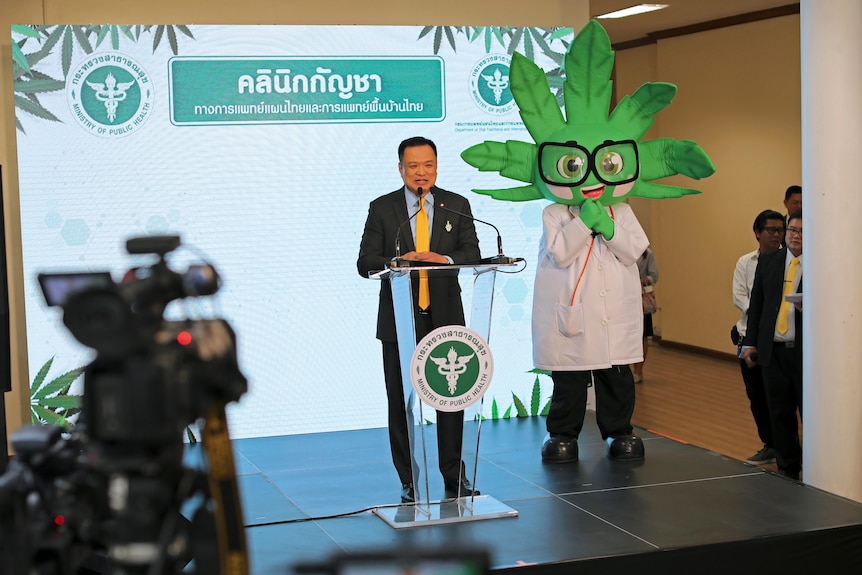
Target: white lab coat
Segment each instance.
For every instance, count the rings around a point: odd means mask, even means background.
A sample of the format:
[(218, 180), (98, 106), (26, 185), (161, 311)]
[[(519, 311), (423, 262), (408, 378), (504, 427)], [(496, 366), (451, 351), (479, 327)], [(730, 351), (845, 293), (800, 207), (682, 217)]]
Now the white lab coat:
[[(604, 209), (613, 215), (615, 226), (614, 238), (608, 242), (600, 233), (594, 238), (578, 216), (581, 208), (557, 204), (548, 205), (543, 212), (543, 234), (540, 246), (534, 292), (532, 323), (534, 364), (536, 368), (555, 371), (582, 371), (608, 368), (614, 365), (625, 365), (643, 361), (642, 335), (643, 331), (643, 316), (639, 275), (636, 261), (650, 244), (629, 204), (621, 203)], [(580, 281), (572, 305), (572, 296), (580, 275)]]

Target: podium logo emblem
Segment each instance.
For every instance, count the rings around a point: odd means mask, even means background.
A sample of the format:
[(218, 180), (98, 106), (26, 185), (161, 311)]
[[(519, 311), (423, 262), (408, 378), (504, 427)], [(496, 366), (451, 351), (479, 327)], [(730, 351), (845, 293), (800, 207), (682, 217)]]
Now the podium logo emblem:
[(493, 358), (487, 343), (477, 332), (463, 326), (444, 326), (431, 332), (418, 343), (413, 355), (410, 368), (412, 385), (422, 401), (437, 410), (447, 412), (461, 411), (479, 401), (487, 390), (493, 375)]

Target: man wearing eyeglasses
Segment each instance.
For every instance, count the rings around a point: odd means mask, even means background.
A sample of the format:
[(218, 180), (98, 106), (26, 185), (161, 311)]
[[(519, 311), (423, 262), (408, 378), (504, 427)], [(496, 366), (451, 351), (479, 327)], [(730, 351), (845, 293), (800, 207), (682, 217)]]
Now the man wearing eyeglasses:
[(797, 412), (802, 413), (802, 214), (800, 210), (790, 215), (785, 236), (786, 247), (760, 257), (751, 294), (748, 323), (741, 356), (749, 367), (759, 364), (762, 369), (772, 427), (773, 441), (779, 473), (797, 481), (801, 475), (802, 451), (798, 433)]
[[(740, 320), (735, 325), (736, 332), (731, 334), (733, 343), (738, 346), (737, 357), (741, 356), (743, 339), (746, 333), (750, 298), (758, 262), (761, 256), (778, 250), (782, 244), (785, 232), (785, 220), (783, 215), (773, 210), (765, 210), (758, 214), (753, 223), (753, 231), (758, 244), (758, 249), (744, 255), (737, 261), (733, 277), (733, 303), (741, 312)], [(746, 393), (750, 403), (750, 408), (756, 427), (758, 435), (763, 444), (763, 448), (745, 461), (755, 465), (763, 465), (775, 463), (770, 416), (760, 364), (749, 367), (745, 360), (740, 358), (739, 362)]]

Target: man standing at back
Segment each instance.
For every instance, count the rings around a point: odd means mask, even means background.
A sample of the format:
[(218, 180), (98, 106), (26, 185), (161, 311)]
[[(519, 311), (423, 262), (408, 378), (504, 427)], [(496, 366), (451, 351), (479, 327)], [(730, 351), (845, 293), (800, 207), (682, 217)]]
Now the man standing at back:
[(785, 223), (790, 215), (794, 213), (802, 211), (802, 188), (798, 185), (791, 185), (786, 190), (784, 200), (784, 204), (787, 216), (785, 219)]
[[(479, 244), (468, 199), (435, 186), (437, 175), (437, 148), (433, 141), (420, 137), (403, 140), (398, 149), (398, 167), (404, 186), (371, 202), (361, 242), (357, 264), (359, 274), (367, 278), (371, 272), (383, 270), (396, 255), (405, 260), (458, 264), (480, 259)], [(409, 443), (414, 423), (407, 418), (390, 282), (386, 279), (380, 286), (377, 329), (377, 338), (382, 341), (384, 373), (388, 402), (388, 423), (392, 457), (402, 485), (401, 498), (402, 502), (413, 502), (415, 498), (413, 478), (415, 467)], [(411, 278), (417, 342), (439, 326), (465, 324), (457, 269), (424, 274), (420, 272)], [(439, 468), (443, 477), (445, 494), (449, 498), (478, 495), (466, 478), (461, 455), (464, 411), (450, 413), (437, 411), (437, 428)], [(396, 244), (401, 246), (402, 254), (396, 254)]]
[[(773, 440), (779, 473), (793, 479), (799, 480), (802, 462), (802, 450), (798, 432), (797, 411), (802, 414), (802, 225), (802, 212), (790, 214), (785, 236), (786, 247), (760, 257), (751, 295), (747, 327), (742, 356), (750, 368), (758, 364), (762, 367), (772, 426)], [(788, 299), (799, 298), (798, 302), (791, 303)]]
[(763, 448), (745, 461), (757, 465), (775, 463), (770, 416), (763, 379), (761, 365), (748, 366), (745, 360), (740, 358), (742, 351), (742, 341), (746, 334), (750, 297), (754, 282), (756, 270), (760, 257), (780, 248), (784, 239), (785, 225), (784, 216), (773, 210), (766, 210), (757, 215), (753, 225), (754, 234), (758, 244), (758, 249), (744, 255), (737, 261), (733, 277), (733, 303), (741, 311), (741, 317), (736, 326), (736, 339), (733, 343), (738, 345), (737, 353), (747, 396), (750, 403), (750, 409), (754, 419), (758, 435), (763, 444)]

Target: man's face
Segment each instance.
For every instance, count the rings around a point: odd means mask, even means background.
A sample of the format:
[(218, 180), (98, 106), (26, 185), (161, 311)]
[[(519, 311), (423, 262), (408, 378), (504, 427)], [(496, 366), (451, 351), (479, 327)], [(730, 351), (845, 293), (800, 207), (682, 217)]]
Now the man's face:
[(427, 193), (436, 182), (437, 172), (437, 159), (432, 147), (428, 145), (406, 147), (404, 151), (403, 157), (399, 165), (399, 171), (405, 184), (413, 193), (418, 194), (418, 188), (423, 188), (423, 193)]
[(788, 224), (786, 231), (785, 241), (788, 248), (794, 256), (799, 256), (802, 252), (802, 222), (801, 218), (793, 218)]
[(783, 219), (767, 219), (762, 230), (754, 233), (759, 244), (759, 252), (766, 253), (776, 250), (780, 247), (785, 235), (785, 228)]
[(790, 215), (797, 212), (802, 210), (802, 193), (791, 194), (790, 198), (784, 200), (784, 205), (787, 211), (786, 213)]

